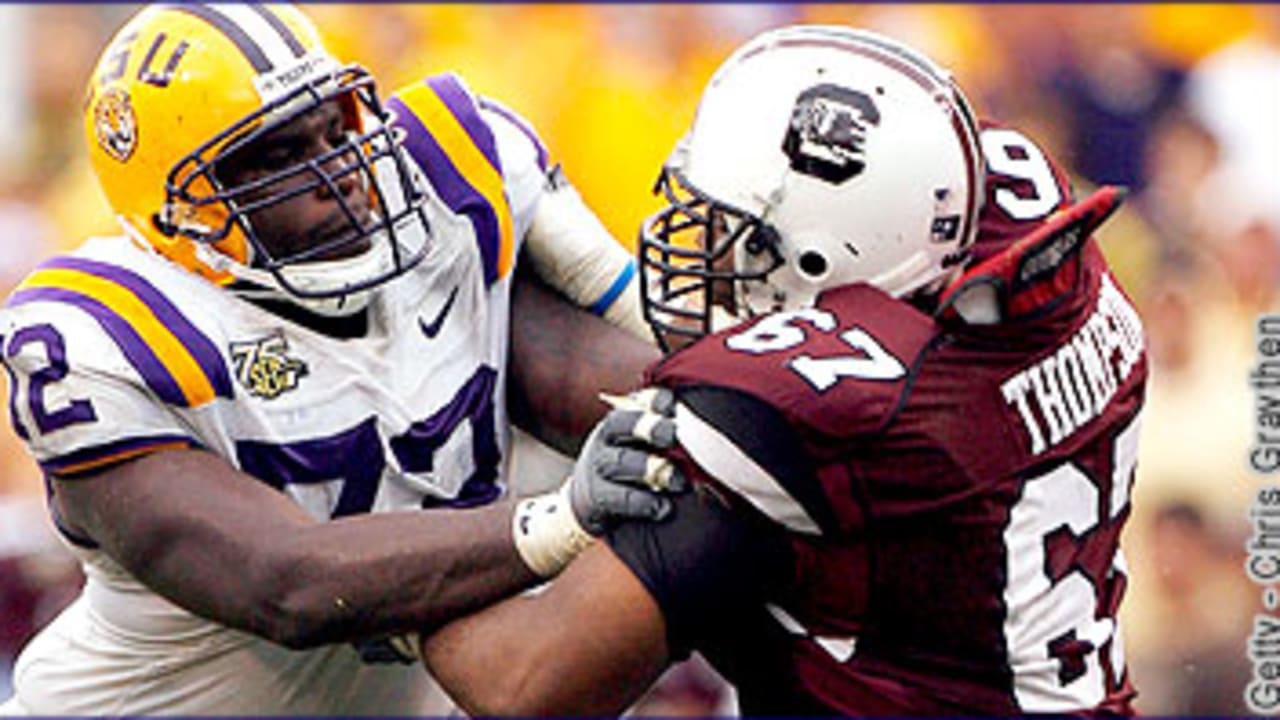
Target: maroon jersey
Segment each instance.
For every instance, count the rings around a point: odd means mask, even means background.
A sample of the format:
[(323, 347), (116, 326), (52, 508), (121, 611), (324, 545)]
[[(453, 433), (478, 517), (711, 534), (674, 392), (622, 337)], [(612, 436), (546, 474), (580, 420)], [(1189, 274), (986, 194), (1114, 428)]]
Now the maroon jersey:
[(1032, 141), (1016, 129), (992, 120), (980, 120), (980, 141), (985, 162), (986, 178), (984, 202), (979, 221), (979, 231), (973, 250), (973, 264), (980, 263), (1011, 246), (1013, 242), (1029, 235), (1051, 214), (1071, 205), (1072, 193), (1067, 174)]
[[(1041, 155), (1038, 176), (1024, 162), (1033, 146), (1015, 132), (1002, 130), (983, 145), (992, 168), (978, 262), (945, 296), (936, 317), (861, 283), (828, 291), (810, 308), (774, 313), (705, 339), (670, 356), (652, 370), (650, 379), (690, 398), (710, 387), (738, 398), (727, 404), (681, 404), (677, 425), (689, 472), (788, 532), (791, 568), (748, 627), (724, 633), (703, 651), (736, 683), (747, 711), (822, 712), (850, 715), (1129, 712), (1131, 696), (1116, 613), (1127, 582), (1118, 538), (1128, 515), (1147, 366), (1140, 321), (1087, 234), (1118, 202), (1113, 192), (1072, 213), (1057, 212), (1070, 203), (1068, 190)], [(984, 286), (1002, 321), (981, 325), (967, 323), (958, 298)], [(992, 150), (1006, 153), (1004, 165), (990, 160)]]

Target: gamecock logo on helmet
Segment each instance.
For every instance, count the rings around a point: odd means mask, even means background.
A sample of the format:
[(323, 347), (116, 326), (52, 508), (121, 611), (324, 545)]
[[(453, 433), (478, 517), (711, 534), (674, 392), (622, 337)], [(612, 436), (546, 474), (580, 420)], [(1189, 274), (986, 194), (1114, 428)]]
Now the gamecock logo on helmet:
[(865, 167), (864, 145), (869, 127), (879, 125), (880, 114), (871, 98), (861, 92), (831, 84), (823, 84), (804, 90), (797, 98), (783, 145), (793, 170), (822, 179), (833, 184), (839, 184), (861, 173)]
[(113, 87), (106, 90), (100, 96), (94, 109), (95, 132), (99, 145), (111, 157), (120, 162), (125, 162), (130, 158), (137, 146), (138, 141), (137, 122), (128, 93), (122, 89)]

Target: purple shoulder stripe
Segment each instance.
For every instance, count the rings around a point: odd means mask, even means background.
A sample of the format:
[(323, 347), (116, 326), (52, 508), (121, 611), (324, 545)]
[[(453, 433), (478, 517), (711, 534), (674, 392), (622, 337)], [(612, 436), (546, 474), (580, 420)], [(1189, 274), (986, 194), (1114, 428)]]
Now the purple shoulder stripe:
[(229, 398), (233, 396), (233, 389), (229, 371), (221, 353), (211, 340), (193, 324), (161, 293), (147, 280), (139, 274), (115, 265), (80, 258), (58, 257), (41, 266), (55, 267), (81, 271), (107, 279), (129, 290), (139, 298), (186, 348), (209, 380), (217, 395)]
[(475, 100), (457, 77), (452, 72), (429, 77), (424, 81), (437, 95), (458, 121), (476, 146), (497, 172), (500, 177), (503, 173), (502, 167), (493, 133), (481, 115)]
[(399, 97), (391, 97), (385, 105), (394, 115), (393, 124), (405, 133), (404, 146), (422, 170), (436, 192), (451, 211), (467, 217), (474, 229), (482, 259), (486, 284), (492, 284), (497, 278), (498, 255), (501, 239), (498, 216), (486, 198), (466, 181), (442, 147), (416, 116)]
[(548, 168), (549, 160), (549, 152), (537, 134), (529, 123), (513, 111), (498, 102), (483, 97), (479, 97), (478, 101), (480, 108), (501, 116), (522, 132), (534, 147), (537, 154), (537, 163), (540, 169), (545, 173)]
[(113, 339), (152, 391), (166, 403), (179, 406), (187, 405), (186, 398), (178, 383), (166, 367), (130, 324), (109, 307), (97, 300), (75, 291), (62, 288), (37, 287), (19, 290), (10, 297), (9, 304), (15, 306), (37, 301), (50, 301), (66, 303), (82, 310), (94, 318)]

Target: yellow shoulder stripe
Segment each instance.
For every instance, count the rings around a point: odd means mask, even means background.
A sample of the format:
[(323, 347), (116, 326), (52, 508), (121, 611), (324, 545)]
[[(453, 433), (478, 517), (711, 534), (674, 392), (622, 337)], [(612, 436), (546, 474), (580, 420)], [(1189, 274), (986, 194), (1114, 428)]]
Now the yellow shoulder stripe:
[[(215, 399), (216, 392), (208, 376), (187, 347), (156, 315), (154, 311), (132, 291), (113, 281), (90, 273), (72, 269), (54, 267), (39, 269), (20, 284), (16, 290), (47, 288), (65, 290), (95, 301), (123, 320), (143, 342), (145, 347), (168, 373), (181, 391), (189, 406), (198, 406)], [(118, 343), (130, 343), (131, 339), (120, 337), (108, 328)], [(147, 377), (146, 368), (138, 367), (150, 385), (155, 378)], [(138, 349), (122, 347), (127, 354)]]
[(454, 164), (460, 175), (490, 204), (498, 218), (500, 241), (497, 257), (497, 277), (504, 277), (511, 269), (514, 258), (513, 223), (500, 172), (493, 166), (476, 145), (462, 125), (434, 90), (428, 84), (421, 84), (405, 92), (400, 96)]

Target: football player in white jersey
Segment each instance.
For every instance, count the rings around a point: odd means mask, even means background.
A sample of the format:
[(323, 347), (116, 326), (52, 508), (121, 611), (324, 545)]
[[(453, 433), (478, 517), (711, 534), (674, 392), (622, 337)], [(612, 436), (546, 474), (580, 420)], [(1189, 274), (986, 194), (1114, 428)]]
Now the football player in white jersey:
[[(380, 102), (370, 75), (327, 54), (310, 22), (295, 8), (258, 5), (177, 4), (143, 8), (113, 38), (89, 80), (85, 128), (95, 173), (124, 230), (42, 264), (13, 292), (0, 315), (0, 352), (12, 385), (11, 422), (45, 472), (54, 521), (83, 564), (87, 579), (82, 595), (27, 646), (15, 666), (15, 693), (0, 715), (125, 715), (440, 714), (448, 709), (421, 680), (412, 635), (553, 575), (617, 516), (659, 516), (669, 502), (622, 477), (613, 482), (582, 462), (560, 491), (516, 502), (502, 497), (508, 456), (507, 357), (514, 352), (529, 369), (548, 358), (562, 367), (550, 402), (517, 373), (511, 384), (526, 410), (552, 407), (566, 445), (604, 409), (594, 393), (630, 387), (656, 350), (615, 326), (641, 328), (631, 261), (554, 169), (533, 133), (509, 111), (473, 95), (452, 75), (433, 77)], [(575, 307), (516, 266), (525, 258), (542, 279), (578, 303)], [(608, 346), (609, 367), (589, 367), (592, 342)], [(566, 347), (581, 348), (587, 360), (564, 358)]]

